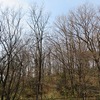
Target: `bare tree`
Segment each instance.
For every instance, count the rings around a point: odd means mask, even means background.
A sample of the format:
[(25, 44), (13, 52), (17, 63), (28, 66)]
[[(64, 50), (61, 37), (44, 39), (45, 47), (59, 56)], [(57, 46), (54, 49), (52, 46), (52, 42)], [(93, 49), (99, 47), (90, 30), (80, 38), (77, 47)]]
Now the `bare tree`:
[(33, 42), (32, 40), (33, 44), (31, 45), (32, 49), (33, 47), (35, 51), (34, 50), (32, 54), (34, 59), (35, 65), (36, 68), (35, 69), (36, 74), (35, 72), (36, 82), (36, 100), (39, 100), (39, 95), (41, 95), (41, 100), (42, 100), (42, 76), (43, 60), (43, 39), (45, 34), (45, 30), (48, 22), (49, 17), (48, 15), (46, 16), (42, 15), (44, 14), (43, 12), (43, 8), (37, 9), (36, 5), (35, 7), (31, 7), (30, 12), (30, 22), (27, 24), (30, 26), (31, 30), (32, 35), (33, 34), (32, 38), (33, 36)]
[(99, 66), (100, 62), (99, 63), (100, 59), (100, 54), (99, 56), (100, 48), (100, 41), (99, 43), (100, 39), (99, 32), (100, 32), (99, 27), (100, 27), (99, 20), (99, 13), (94, 9), (88, 5), (84, 5), (82, 6), (78, 9), (77, 10), (77, 11), (73, 13), (72, 11), (70, 14), (72, 17), (73, 15), (73, 20), (72, 18), (73, 24), (71, 25), (74, 31), (74, 34), (78, 35), (76, 36), (78, 37), (85, 43), (88, 49), (88, 52), (89, 50), (92, 54), (92, 56), (95, 62), (98, 69), (98, 76), (99, 86), (100, 84), (100, 74), (99, 76), (100, 70), (99, 71), (100, 67), (100, 64)]
[[(75, 12), (70, 12), (69, 16), (70, 20), (70, 24), (69, 24), (72, 30), (73, 30), (73, 34), (74, 34), (76, 38), (77, 36), (79, 46), (79, 50), (81, 54), (79, 55), (83, 57), (84, 58), (81, 58), (78, 60), (81, 66), (78, 68), (81, 68), (79, 72), (81, 71), (83, 66), (87, 67), (86, 66), (88, 67), (86, 68), (90, 68), (89, 62), (91, 58), (92, 59), (93, 59), (95, 63), (96, 67), (98, 70), (98, 83), (100, 88), (100, 62), (99, 63), (100, 59), (100, 54), (99, 56), (100, 49), (98, 48), (100, 48), (99, 44), (100, 36), (99, 37), (100, 33), (99, 35), (100, 32), (99, 27), (100, 29), (99, 19), (99, 15), (98, 11), (89, 5), (83, 4), (85, 5), (80, 6)], [(86, 50), (85, 51), (81, 50), (81, 48), (83, 45), (84, 43), (84, 47), (82, 47)], [(82, 80), (82, 84), (83, 83), (85, 83), (84, 87), (85, 85), (86, 87), (86, 83), (85, 80), (84, 81), (84, 82)], [(83, 97), (85, 100), (85, 96), (86, 90)], [(83, 53), (84, 55), (84, 56), (80, 55)], [(84, 70), (81, 74), (80, 72), (80, 76), (83, 72), (84, 74)], [(86, 58), (85, 55), (86, 55), (87, 55)], [(81, 75), (80, 78), (82, 78)], [(81, 82), (81, 81), (80, 79), (80, 84)], [(89, 53), (89, 57), (88, 55)], [(77, 55), (76, 57), (78, 57)]]
[(8, 100), (12, 100), (19, 99), (20, 95), (20, 94), (22, 91), (23, 86), (22, 85), (22, 77), (25, 73), (25, 68), (23, 64), (24, 59), (22, 58), (24, 58), (22, 52), (22, 48), (26, 45), (21, 44), (22, 41), (21, 36), (22, 32), (21, 21), (22, 18), (21, 13), (19, 10), (18, 12), (10, 9), (6, 9), (4, 10), (0, 9), (0, 29), (1, 27), (0, 32), (0, 68), (1, 84), (1, 100), (5, 100), (4, 99)]
[[(65, 99), (68, 94), (67, 93), (69, 87), (71, 91), (71, 93), (70, 91), (71, 95), (74, 95), (74, 85), (75, 83), (74, 78), (75, 80), (74, 76), (75, 78), (74, 71), (75, 73), (74, 69), (75, 65), (74, 60), (75, 56), (74, 55), (75, 47), (74, 38), (72, 30), (71, 31), (67, 21), (67, 17), (65, 16), (61, 16), (59, 17), (58, 18), (55, 23), (55, 29), (54, 27), (56, 35), (54, 36), (57, 38), (53, 38), (51, 41), (52, 45), (55, 45), (53, 46), (54, 50), (53, 49), (52, 53), (57, 60), (59, 60), (59, 64), (61, 64), (60, 66), (62, 70), (62, 72), (60, 69), (60, 73), (64, 72), (63, 73), (63, 76), (60, 78), (63, 78), (63, 83), (64, 87), (65, 97)], [(68, 75), (69, 79), (67, 77)]]

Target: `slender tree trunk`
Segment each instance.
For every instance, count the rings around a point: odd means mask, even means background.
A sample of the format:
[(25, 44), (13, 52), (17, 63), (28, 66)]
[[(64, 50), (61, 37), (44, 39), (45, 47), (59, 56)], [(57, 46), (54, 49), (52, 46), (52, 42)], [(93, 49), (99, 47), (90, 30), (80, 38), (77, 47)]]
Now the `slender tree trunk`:
[(95, 62), (98, 69), (98, 80), (99, 90), (100, 88), (100, 69), (99, 60), (95, 59)]

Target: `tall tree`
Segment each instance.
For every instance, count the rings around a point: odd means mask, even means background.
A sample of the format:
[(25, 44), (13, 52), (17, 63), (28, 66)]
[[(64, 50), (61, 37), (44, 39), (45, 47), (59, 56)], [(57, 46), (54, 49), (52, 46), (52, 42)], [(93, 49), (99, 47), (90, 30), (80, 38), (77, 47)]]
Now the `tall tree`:
[(36, 85), (36, 100), (39, 100), (40, 97), (38, 96), (41, 95), (41, 100), (42, 100), (42, 76), (43, 60), (43, 40), (45, 33), (46, 27), (48, 22), (49, 16), (47, 15), (46, 17), (43, 12), (43, 8), (37, 9), (36, 5), (35, 7), (32, 6), (30, 10), (30, 22), (27, 24), (30, 26), (31, 30), (32, 35), (33, 34), (32, 38), (33, 36), (33, 41), (32, 41), (33, 43), (31, 47), (34, 48), (35, 51), (32, 52), (35, 64), (35, 69)]
[(1, 100), (5, 100), (4, 99), (8, 100), (12, 100), (19, 99), (21, 91), (23, 86), (21, 86), (22, 83), (21, 79), (24, 74), (25, 70), (25, 68), (23, 64), (24, 59), (23, 58), (22, 50), (24, 46), (22, 42), (23, 42), (21, 36), (21, 35), (23, 31), (22, 32), (21, 21), (22, 17), (21, 12), (19, 9), (18, 12), (14, 10), (10, 9), (3, 9), (5, 10), (0, 9), (0, 68), (1, 84)]

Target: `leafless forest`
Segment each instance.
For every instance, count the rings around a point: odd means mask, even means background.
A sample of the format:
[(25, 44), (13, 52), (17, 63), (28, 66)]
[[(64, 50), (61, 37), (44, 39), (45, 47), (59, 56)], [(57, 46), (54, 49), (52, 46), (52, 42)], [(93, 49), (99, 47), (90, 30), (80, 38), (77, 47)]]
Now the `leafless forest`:
[(79, 7), (68, 13), (70, 14), (58, 16), (52, 24), (52, 27), (49, 23), (50, 15), (47, 13), (45, 13), (43, 7), (31, 6), (27, 14), (24, 13), (22, 9), (16, 10), (8, 8), (0, 8), (0, 100), (100, 100), (100, 8), (91, 6), (88, 4), (84, 4)]

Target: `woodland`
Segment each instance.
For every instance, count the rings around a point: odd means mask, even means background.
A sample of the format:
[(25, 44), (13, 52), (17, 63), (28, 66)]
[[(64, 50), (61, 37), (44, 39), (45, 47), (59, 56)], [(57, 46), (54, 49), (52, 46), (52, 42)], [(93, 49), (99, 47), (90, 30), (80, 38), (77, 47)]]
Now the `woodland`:
[(66, 15), (61, 15), (56, 17), (55, 21), (50, 24), (50, 14), (45, 12), (43, 7), (33, 6), (29, 7), (27, 15), (21, 8), (17, 9), (3, 8), (2, 6), (0, 9), (0, 100), (100, 100), (100, 8), (92, 6), (89, 4), (84, 4), (71, 11)]

